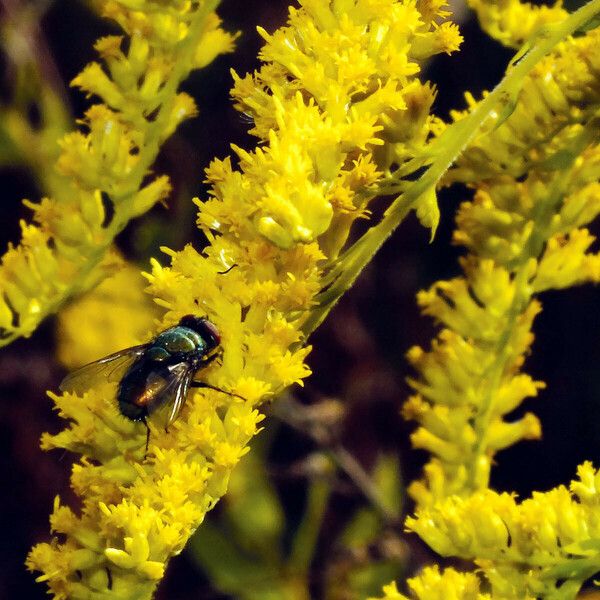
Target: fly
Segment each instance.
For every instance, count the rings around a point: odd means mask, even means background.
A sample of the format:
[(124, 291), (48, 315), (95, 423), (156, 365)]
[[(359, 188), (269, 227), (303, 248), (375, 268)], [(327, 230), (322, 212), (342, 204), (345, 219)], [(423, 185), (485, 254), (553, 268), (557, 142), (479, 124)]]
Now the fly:
[(146, 452), (149, 444), (149, 430), (146, 419), (161, 407), (170, 406), (166, 422), (166, 427), (176, 420), (185, 402), (190, 387), (210, 388), (231, 395), (238, 396), (202, 382), (193, 380), (196, 374), (220, 356), (220, 335), (215, 325), (206, 318), (187, 315), (182, 318), (178, 324), (160, 333), (148, 343), (122, 350), (84, 366), (68, 375), (60, 384), (60, 391), (81, 393), (91, 387), (91, 382), (99, 378), (118, 383), (116, 399), (122, 415), (134, 422), (143, 422), (147, 429)]

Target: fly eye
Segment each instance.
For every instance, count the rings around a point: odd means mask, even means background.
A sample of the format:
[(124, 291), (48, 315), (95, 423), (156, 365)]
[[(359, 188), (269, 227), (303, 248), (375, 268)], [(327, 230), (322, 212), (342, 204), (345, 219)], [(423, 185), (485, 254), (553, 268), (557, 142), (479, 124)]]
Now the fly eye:
[(199, 334), (207, 343), (210, 348), (211, 349), (215, 348), (220, 344), (221, 338), (218, 330), (214, 324), (204, 317), (197, 317), (193, 315), (186, 315), (180, 320), (179, 325), (193, 330)]
[(221, 342), (221, 338), (219, 332), (214, 324), (206, 319), (201, 319), (201, 323), (197, 331), (209, 344), (212, 348), (216, 348)]

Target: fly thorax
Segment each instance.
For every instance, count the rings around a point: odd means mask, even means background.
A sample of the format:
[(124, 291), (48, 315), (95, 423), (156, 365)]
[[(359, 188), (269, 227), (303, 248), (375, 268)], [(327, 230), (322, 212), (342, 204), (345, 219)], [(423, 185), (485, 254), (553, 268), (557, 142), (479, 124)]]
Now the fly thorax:
[[(158, 336), (154, 341), (152, 347), (161, 349), (169, 354), (182, 353), (186, 354), (193, 353), (197, 353), (201, 354), (205, 352), (206, 348), (206, 344), (202, 337), (196, 332), (186, 327), (180, 326), (176, 326), (165, 331)], [(164, 360), (159, 358), (158, 360)]]

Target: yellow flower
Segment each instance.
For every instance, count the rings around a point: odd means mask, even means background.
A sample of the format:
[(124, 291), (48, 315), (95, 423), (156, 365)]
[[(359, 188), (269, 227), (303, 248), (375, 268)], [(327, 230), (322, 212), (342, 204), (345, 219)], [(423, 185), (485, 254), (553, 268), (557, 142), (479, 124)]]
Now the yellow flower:
[[(441, 574), (437, 566), (425, 568), (417, 577), (408, 579), (408, 585), (411, 592), (410, 598), (421, 600), (491, 600), (491, 595), (480, 592), (480, 581), (475, 573), (461, 573), (452, 568), (447, 568)], [(399, 593), (395, 582), (383, 587), (383, 595), (380, 599), (372, 598), (368, 600), (409, 600), (409, 597)]]
[(562, 7), (562, 0), (557, 0), (553, 6), (536, 6), (529, 2), (523, 2), (519, 0), (468, 0), (468, 5), (476, 12), (482, 27), (490, 36), (508, 46), (519, 47), (534, 36), (541, 27), (564, 20), (567, 13)]
[[(213, 161), (206, 172), (212, 198), (199, 204), (198, 225), (211, 243), (201, 254), (190, 245), (177, 252), (165, 248), (171, 264), (167, 267), (153, 259), (148, 289), (165, 312), (156, 331), (175, 324), (186, 314), (206, 315), (221, 333), (223, 356), (200, 373), (201, 380), (223, 389), (191, 392), (179, 419), (167, 431), (150, 421), (151, 438), (144, 460), (145, 428), (120, 416), (114, 400), (115, 384), (106, 381), (79, 395), (53, 396), (61, 415), (71, 421), (67, 429), (56, 435), (43, 437), (44, 448), (60, 447), (84, 454), (71, 479), (84, 507), (66, 534), (66, 542), (37, 546), (27, 561), (31, 569), (43, 569), (51, 589), (66, 595), (78, 586), (91, 585), (100, 564), (111, 577), (113, 594), (119, 598), (137, 578), (141, 584), (137, 597), (149, 597), (168, 559), (180, 551), (206, 514), (226, 491), (231, 470), (245, 453), (263, 418), (256, 406), (278, 392), (310, 375), (302, 326), (310, 316), (323, 283), (321, 270), (336, 259), (356, 218), (368, 216), (368, 202), (379, 193), (376, 186), (393, 165), (407, 161), (425, 144), (434, 121), (426, 118), (433, 99), (432, 87), (413, 78), (420, 68), (411, 51), (422, 57), (433, 52), (452, 50), (458, 43), (458, 33), (446, 47), (430, 3), (424, 3), (426, 18), (412, 1), (360, 0), (327, 3), (305, 0), (300, 9), (290, 9), (289, 24), (271, 35), (261, 32), (267, 42), (260, 55), (268, 61), (259, 72), (245, 78), (235, 77), (235, 105), (254, 119), (254, 132), (263, 142), (252, 152), (233, 147), (240, 160), (236, 171), (228, 159)], [(64, 572), (61, 553), (82, 543), (76, 534), (91, 529), (100, 539), (89, 549), (97, 554), (93, 569)], [(141, 30), (152, 25), (151, 15), (127, 12)], [(415, 117), (411, 130), (401, 132), (401, 127)], [(115, 53), (112, 41), (103, 50)]]
[[(380, 600), (386, 599), (384, 600), (406, 600), (406, 596), (405, 596), (398, 591), (396, 583), (393, 582), (383, 587), (383, 595)], [(370, 598), (367, 600), (379, 600), (376, 598)]]
[[(414, 446), (429, 450), (438, 460), (434, 460), (433, 471), (426, 471), (426, 478), (442, 476), (443, 481), (431, 486), (430, 492), (421, 484), (413, 484), (409, 490), (419, 502), (427, 504), (437, 498), (451, 494), (464, 494), (487, 485), (491, 463), (496, 452), (523, 439), (535, 439), (541, 435), (538, 419), (529, 413), (518, 420), (505, 421), (506, 416), (528, 396), (535, 396), (543, 384), (517, 372), (534, 338), (529, 330), (540, 307), (534, 302), (522, 306), (515, 315), (515, 304), (523, 302), (517, 295), (517, 282), (510, 280), (508, 272), (487, 260), (476, 261), (472, 258), (462, 262), (467, 276), (434, 285), (432, 289), (419, 295), (419, 302), (424, 312), (436, 317), (444, 326), (428, 353), (417, 347), (409, 351), (408, 358), (420, 375), (408, 381), (418, 394), (407, 401), (403, 409), (404, 417), (419, 421), (420, 426), (411, 437)], [(480, 423), (485, 418), (485, 430)]]
[(470, 254), (461, 261), (464, 277), (439, 282), (417, 297), (424, 313), (435, 318), (443, 327), (428, 351), (414, 347), (407, 356), (419, 375), (408, 380), (418, 394), (405, 404), (404, 415), (420, 423), (412, 437), (413, 445), (430, 451), (433, 456), (421, 481), (413, 483), (409, 490), (418, 503), (426, 506), (453, 494), (463, 497), (488, 487), (490, 470), (496, 452), (523, 439), (538, 439), (542, 433), (538, 419), (529, 413), (516, 420), (509, 415), (525, 398), (533, 396), (545, 385), (520, 372), (534, 337), (530, 329), (542, 306), (535, 296), (540, 292), (599, 280), (600, 256), (589, 252), (595, 238), (584, 228), (600, 211), (597, 180), (599, 148), (595, 138), (595, 111), (600, 99), (600, 88), (591, 83), (599, 30), (593, 30), (581, 37), (562, 43), (554, 54), (543, 59), (525, 79), (517, 104), (502, 123), (500, 114), (492, 114), (493, 127), (475, 139), (446, 175), (445, 182), (461, 181), (475, 188), (472, 200), (463, 203), (458, 212), (454, 241), (467, 247)]
[[(345, 243), (350, 225), (357, 218), (363, 216), (365, 204), (377, 194), (374, 185), (393, 163), (400, 164), (414, 154), (414, 144), (425, 141), (432, 123), (426, 118), (433, 99), (431, 87), (413, 78), (421, 70), (417, 61), (437, 53), (456, 50), (461, 40), (455, 25), (448, 23), (439, 26), (432, 20), (434, 11), (428, 2), (418, 11), (412, 2), (358, 0), (341, 3), (326, 3), (304, 0), (301, 10), (290, 9), (290, 24), (271, 35), (258, 28), (267, 43), (260, 56), (270, 62), (254, 75), (241, 78), (236, 75), (233, 93), (237, 108), (254, 118), (254, 135), (269, 142), (268, 148), (248, 153), (235, 148), (250, 186), (242, 187), (244, 179), (228, 177), (226, 189), (221, 181), (230, 169), (229, 162), (216, 162), (209, 172), (209, 179), (217, 184), (214, 194), (221, 205), (219, 214), (208, 203), (205, 226), (210, 229), (217, 222), (222, 229), (231, 226), (230, 198), (246, 198), (253, 193), (252, 209), (246, 215), (259, 233), (281, 248), (288, 248), (295, 242), (308, 242), (318, 238), (328, 257), (333, 258)], [(376, 148), (388, 140), (393, 131), (397, 138), (382, 154)], [(435, 14), (444, 16), (443, 3), (436, 3)], [(403, 124), (412, 121), (410, 130), (402, 129)]]
[[(404, 404), (404, 415), (420, 423), (412, 438), (413, 444), (432, 453), (422, 479), (409, 487), (417, 503), (416, 514), (405, 522), (439, 554), (470, 560), (483, 576), (482, 586), (492, 597), (504, 599), (574, 597), (584, 581), (598, 572), (597, 473), (588, 462), (578, 467), (579, 480), (545, 493), (534, 492), (531, 498), (520, 503), (510, 493), (499, 494), (489, 489), (489, 473), (497, 451), (522, 440), (540, 437), (540, 421), (531, 413), (512, 420), (510, 414), (527, 396), (535, 396), (544, 385), (521, 371), (533, 339), (530, 327), (541, 308), (536, 293), (598, 280), (599, 255), (588, 252), (595, 239), (584, 227), (598, 215), (597, 173), (598, 141), (596, 113), (600, 96), (596, 76), (598, 29), (562, 43), (526, 77), (518, 93), (507, 102), (506, 112), (491, 112), (483, 132), (472, 141), (445, 176), (445, 182), (461, 181), (474, 189), (473, 198), (460, 206), (454, 240), (470, 251), (461, 261), (464, 276), (437, 283), (417, 297), (424, 313), (433, 316), (443, 327), (428, 351), (414, 347), (407, 356), (419, 374), (409, 381), (417, 393)], [(487, 25), (508, 44), (542, 24), (562, 17), (561, 7), (537, 9), (511, 0), (499, 3), (471, 2), (491, 22)], [(437, 583), (422, 575), (417, 578), (424, 598), (436, 597)], [(469, 113), (480, 106), (468, 95)], [(478, 597), (479, 579), (468, 598)]]
[(568, 577), (570, 589), (575, 592), (587, 578), (597, 570), (600, 559), (599, 537), (600, 531), (597, 515), (599, 497), (593, 481), (600, 480), (598, 473), (589, 462), (578, 467), (579, 479), (571, 482), (571, 493), (562, 485), (546, 493), (534, 492), (532, 497), (520, 503), (513, 496), (486, 490), (476, 493), (467, 498), (450, 497), (427, 508), (420, 509), (406, 523), (407, 527), (418, 534), (440, 554), (456, 556), (475, 561), (491, 586), (494, 598), (526, 598), (549, 597), (559, 588), (564, 577)]
[[(510, 178), (505, 181), (506, 206), (510, 198), (512, 179), (520, 180), (534, 168), (559, 166), (558, 161), (567, 157), (559, 152), (594, 116), (598, 101), (599, 88), (596, 73), (600, 60), (597, 53), (600, 31), (596, 28), (589, 31), (583, 36), (565, 41), (557, 46), (552, 53), (541, 59), (522, 83), (518, 98), (512, 98), (509, 115), (496, 111), (488, 116), (486, 133), (476, 138), (461, 155), (445, 177), (446, 182), (460, 181), (466, 183), (484, 182), (501, 174)], [(469, 111), (473, 110), (478, 104), (471, 94), (466, 94)], [(453, 113), (456, 120), (462, 117), (464, 113)], [(518, 206), (521, 211), (528, 206)]]
[(208, 1), (196, 3), (176, 2), (166, 7), (151, 0), (130, 4), (110, 1), (97, 3), (102, 13), (118, 22), (128, 36), (108, 36), (97, 41), (96, 48), (105, 64), (91, 63), (71, 82), (88, 94), (99, 97), (102, 102), (93, 105), (80, 122), (81, 128), (60, 139), (60, 154), (55, 163), (59, 177), (46, 178), (53, 198), (43, 198), (40, 203), (25, 202), (33, 212), (33, 224), (22, 222), (22, 242), (16, 247), (10, 246), (0, 265), (0, 344), (5, 344), (22, 335), (29, 336), (45, 316), (54, 312), (72, 296), (90, 288), (110, 272), (111, 258), (105, 258), (114, 238), (132, 218), (139, 216), (169, 194), (168, 178), (158, 176), (147, 182), (148, 170), (156, 157), (160, 145), (174, 130), (181, 121), (196, 114), (195, 102), (188, 96), (176, 90), (191, 70), (204, 65), (220, 52), (230, 51), (234, 37), (222, 31)]

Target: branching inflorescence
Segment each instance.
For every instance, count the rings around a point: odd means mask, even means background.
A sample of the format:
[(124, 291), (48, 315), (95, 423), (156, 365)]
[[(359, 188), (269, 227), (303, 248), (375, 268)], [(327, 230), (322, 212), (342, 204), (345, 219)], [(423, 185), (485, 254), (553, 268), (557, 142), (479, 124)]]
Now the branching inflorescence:
[[(204, 251), (165, 249), (170, 266), (152, 260), (148, 290), (163, 311), (152, 332), (176, 324), (184, 314), (207, 315), (221, 332), (223, 353), (201, 376), (232, 395), (208, 389), (191, 394), (180, 418), (166, 431), (150, 423), (151, 441), (145, 453), (145, 428), (120, 416), (114, 400), (116, 383), (105, 381), (84, 395), (51, 395), (69, 426), (57, 435), (44, 435), (43, 448), (64, 448), (81, 455), (70, 480), (82, 506), (76, 511), (57, 500), (51, 520), (54, 540), (35, 546), (27, 561), (57, 598), (150, 598), (170, 558), (181, 551), (206, 514), (226, 491), (230, 474), (261, 425), (260, 403), (308, 375), (306, 338), (403, 216), (411, 209), (434, 231), (438, 220), (435, 186), (460, 182), (474, 191), (459, 209), (454, 241), (467, 249), (460, 277), (438, 282), (418, 296), (418, 303), (443, 326), (429, 349), (410, 349), (414, 395), (404, 404), (403, 415), (418, 422), (412, 444), (431, 453), (422, 478), (409, 487), (417, 510), (405, 523), (439, 554), (471, 561), (479, 570), (472, 573), (428, 568), (407, 583), (411, 594), (418, 599), (573, 598), (583, 581), (599, 571), (598, 473), (589, 462), (579, 466), (577, 481), (523, 501), (489, 489), (490, 471), (497, 452), (523, 439), (539, 438), (542, 429), (536, 415), (510, 416), (527, 399), (545, 387), (522, 370), (533, 341), (532, 325), (541, 308), (540, 293), (600, 280), (600, 258), (589, 250), (595, 239), (585, 227), (600, 213), (598, 170), (600, 163), (600, 32), (586, 29), (600, 10), (596, 0), (569, 17), (561, 6), (535, 8), (526, 3), (470, 1), (487, 31), (508, 46), (528, 44), (513, 61), (502, 84), (478, 102), (467, 94), (469, 108), (448, 125), (430, 114), (436, 91), (418, 79), (421, 61), (437, 53), (454, 51), (462, 40), (442, 0), (303, 0), (299, 9), (290, 8), (288, 25), (271, 34), (261, 29), (263, 67), (251, 76), (234, 76), (234, 105), (251, 119), (259, 145), (251, 151), (232, 146), (236, 157), (213, 161), (206, 171), (211, 196), (199, 205), (197, 225), (210, 242)], [(97, 45), (111, 75), (95, 64), (85, 68), (74, 84), (104, 100), (85, 115), (88, 132), (64, 137), (58, 169), (70, 182), (65, 197), (33, 206), (39, 226), (25, 225), (23, 244), (6, 255), (1, 270), (0, 322), (6, 341), (31, 332), (41, 318), (90, 284), (116, 232), (168, 192), (167, 179), (144, 180), (159, 145), (182, 119), (196, 112), (192, 99), (175, 91), (184, 75), (231, 47), (233, 37), (222, 32), (210, 2), (172, 4), (138, 3), (134, 10), (110, 1), (102, 7), (130, 36), (125, 55), (122, 37), (103, 38)], [(368, 219), (374, 197), (399, 193), (378, 224), (348, 248), (349, 230), (357, 218)], [(386, 599), (406, 599), (392, 583), (384, 589)], [(61, 317), (66, 333), (71, 318), (67, 312)], [(143, 318), (132, 337), (143, 336)]]
[(114, 238), (132, 218), (139, 216), (169, 194), (170, 186), (167, 176), (147, 177), (161, 145), (182, 121), (197, 114), (195, 103), (189, 95), (178, 92), (179, 83), (194, 69), (204, 67), (220, 53), (232, 51), (234, 36), (219, 29), (219, 19), (213, 11), (217, 2), (175, 2), (166, 7), (160, 2), (137, 2), (135, 11), (126, 3), (107, 1), (98, 3), (100, 12), (119, 23), (127, 36), (110, 36), (99, 39), (95, 46), (104, 63), (90, 63), (71, 84), (103, 101), (90, 107), (81, 121), (81, 129), (65, 135), (60, 141), (60, 152), (55, 165), (57, 175), (51, 178), (48, 191), (54, 194), (38, 203), (25, 202), (34, 214), (33, 223), (21, 222), (22, 238), (18, 247), (9, 247), (0, 264), (0, 344), (6, 344), (20, 336), (29, 336), (45, 316), (54, 312), (71, 297), (91, 287), (119, 264), (109, 251)]
[[(149, 450), (144, 457), (145, 429), (122, 418), (114, 403), (115, 385), (107, 382), (80, 398), (70, 394), (53, 397), (62, 416), (71, 421), (66, 431), (42, 438), (44, 448), (66, 448), (83, 456), (73, 467), (72, 484), (83, 505), (78, 513), (57, 501), (50, 524), (58, 537), (50, 544), (38, 544), (29, 555), (28, 567), (40, 571), (57, 598), (150, 598), (169, 558), (180, 552), (191, 534), (227, 489), (229, 474), (247, 448), (263, 417), (256, 408), (267, 398), (308, 375), (302, 327), (316, 305), (324, 270), (342, 250), (354, 219), (368, 216), (368, 204), (392, 169), (421, 153), (440, 121), (428, 115), (435, 93), (430, 85), (418, 81), (419, 61), (439, 52), (453, 52), (461, 41), (455, 25), (445, 21), (444, 1), (304, 0), (300, 9), (290, 9), (289, 25), (270, 35), (264, 32), (263, 67), (252, 76), (235, 77), (233, 95), (237, 108), (253, 118), (253, 132), (263, 144), (251, 152), (234, 147), (240, 166), (234, 169), (231, 159), (215, 160), (206, 171), (212, 198), (199, 204), (198, 225), (210, 242), (202, 254), (189, 246), (180, 251), (165, 250), (172, 262), (168, 268), (153, 259), (149, 290), (165, 310), (157, 331), (175, 323), (185, 314), (207, 315), (222, 334), (223, 359), (202, 373), (208, 382), (237, 396), (207, 390), (191, 395), (181, 417), (166, 432), (153, 426)], [(142, 6), (130, 18), (151, 19)]]
[[(434, 317), (443, 327), (428, 351), (415, 347), (407, 354), (418, 375), (409, 381), (416, 393), (404, 404), (403, 414), (419, 423), (412, 437), (413, 444), (432, 453), (421, 480), (413, 483), (410, 491), (417, 504), (416, 514), (406, 521), (407, 528), (419, 534), (438, 554), (473, 560), (484, 579), (450, 570), (443, 573), (429, 569), (408, 584), (415, 598), (431, 598), (442, 589), (453, 590), (454, 598), (574, 598), (582, 583), (600, 569), (598, 518), (597, 473), (589, 462), (580, 466), (570, 491), (562, 486), (519, 503), (512, 495), (489, 490), (490, 470), (497, 452), (521, 440), (538, 438), (542, 432), (538, 419), (530, 412), (519, 418), (509, 416), (525, 398), (535, 396), (544, 385), (521, 370), (533, 341), (532, 324), (541, 307), (539, 293), (600, 280), (600, 257), (589, 250), (595, 238), (585, 227), (600, 213), (598, 174), (600, 131), (597, 115), (600, 104), (598, 29), (561, 44), (534, 69), (524, 81), (509, 115), (491, 117), (488, 131), (474, 140), (445, 176), (444, 183), (463, 182), (474, 190), (473, 198), (460, 206), (454, 241), (469, 250), (461, 260), (464, 276), (437, 283), (417, 297), (424, 313)], [(386, 589), (386, 598), (404, 598), (393, 586)], [(471, 111), (478, 105), (470, 96)]]

